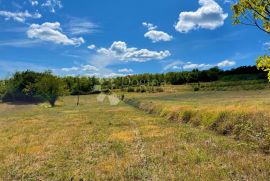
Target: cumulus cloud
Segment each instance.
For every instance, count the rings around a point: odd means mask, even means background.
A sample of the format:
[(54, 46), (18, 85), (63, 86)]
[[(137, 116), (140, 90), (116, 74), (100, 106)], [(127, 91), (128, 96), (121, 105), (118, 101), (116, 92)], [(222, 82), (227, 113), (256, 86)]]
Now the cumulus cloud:
[(162, 51), (153, 51), (146, 49), (138, 49), (134, 47), (130, 48), (128, 48), (126, 43), (121, 41), (116, 41), (108, 48), (101, 48), (96, 51), (101, 55), (125, 61), (131, 61), (144, 62), (150, 60), (156, 59), (160, 60), (168, 57), (171, 55), (169, 51), (168, 50)]
[(55, 13), (55, 9), (58, 8), (62, 8), (63, 6), (61, 2), (61, 0), (46, 0), (46, 2), (44, 2), (41, 6), (49, 8), (52, 13)]
[(134, 71), (132, 69), (124, 68), (123, 69), (119, 69), (118, 72), (123, 73), (130, 73)]
[(235, 65), (237, 63), (235, 61), (225, 60), (223, 61), (218, 63), (217, 66), (220, 67), (230, 67)]
[(30, 13), (26, 10), (25, 12), (16, 12), (4, 11), (0, 11), (0, 16), (6, 17), (4, 18), (7, 20), (13, 19), (14, 21), (21, 22), (25, 22), (26, 20), (26, 19), (30, 18), (34, 19), (38, 19), (42, 17), (42, 15), (36, 12), (37, 13), (32, 14)]
[(142, 24), (148, 29), (148, 33), (147, 31), (144, 35), (144, 37), (150, 39), (154, 43), (161, 41), (171, 41), (173, 38), (174, 37), (165, 32), (156, 30), (159, 27), (152, 25), (154, 24), (143, 22)]
[(179, 16), (179, 19), (175, 27), (176, 30), (183, 33), (186, 33), (192, 30), (201, 28), (204, 29), (208, 29), (213, 30), (219, 27), (224, 25), (224, 21), (228, 16), (228, 14), (223, 12), (223, 10), (220, 5), (213, 0), (199, 0), (199, 3), (201, 6), (198, 10), (194, 12), (190, 11), (191, 12), (181, 12)]
[(164, 71), (171, 70), (191, 70), (195, 69), (204, 70), (209, 69), (214, 67), (218, 67), (222, 68), (227, 67), (231, 67), (235, 65), (237, 63), (234, 61), (229, 60), (225, 60), (215, 64), (206, 64), (204, 63), (198, 64), (190, 62), (183, 63), (182, 61), (176, 61), (171, 63), (167, 65), (163, 68)]
[(83, 38), (82, 37), (78, 38), (70, 38), (66, 35), (62, 33), (62, 30), (59, 22), (51, 23), (47, 22), (40, 25), (38, 24), (32, 24), (29, 28), (27, 32), (27, 36), (32, 39), (39, 39), (45, 41), (52, 42), (57, 44), (70, 45), (78, 46), (85, 42)]
[(96, 47), (93, 43), (91, 46), (90, 44), (87, 48), (92, 50), (96, 48)]

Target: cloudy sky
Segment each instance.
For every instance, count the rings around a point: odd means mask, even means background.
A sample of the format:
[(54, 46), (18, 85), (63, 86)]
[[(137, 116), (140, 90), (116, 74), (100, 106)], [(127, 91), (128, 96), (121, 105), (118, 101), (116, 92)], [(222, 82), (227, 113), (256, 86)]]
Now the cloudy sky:
[(254, 65), (257, 56), (267, 53), (270, 42), (267, 35), (253, 27), (239, 26), (233, 26), (231, 18), (232, 14), (230, 8), (231, 4), (229, 0), (116, 0), (78, 0), (74, 1), (68, 0), (0, 0), (0, 78), (8, 77), (14, 72), (29, 69), (39, 71), (50, 70), (59, 75), (84, 75), (104, 77), (142, 73), (148, 72), (153, 73), (199, 69), (206, 69), (216, 66), (225, 69), (243, 65)]

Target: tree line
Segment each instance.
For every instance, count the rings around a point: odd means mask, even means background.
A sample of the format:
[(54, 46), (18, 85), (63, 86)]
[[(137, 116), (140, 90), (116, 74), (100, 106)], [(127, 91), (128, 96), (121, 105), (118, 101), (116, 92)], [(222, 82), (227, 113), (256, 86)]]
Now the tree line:
[(84, 95), (104, 92), (109, 93), (113, 90), (118, 89), (123, 91), (134, 92), (134, 86), (138, 92), (154, 91), (154, 87), (156, 87), (156, 91), (160, 91), (159, 86), (167, 84), (174, 85), (178, 85), (190, 83), (209, 82), (230, 79), (248, 79), (251, 77), (254, 79), (267, 79), (267, 73), (256, 68), (256, 66), (244, 66), (224, 71), (216, 67), (206, 70), (201, 71), (197, 69), (190, 71), (176, 72), (172, 72), (157, 74), (151, 74), (147, 73), (145, 74), (131, 75), (123, 77), (109, 78), (83, 77), (73, 77), (69, 76), (65, 77), (54, 76), (51, 71), (39, 72), (29, 71), (17, 72), (9, 79), (0, 81), (0, 99), (4, 102), (13, 102), (17, 101), (30, 102), (41, 102), (48, 101), (53, 107), (56, 101), (60, 96), (69, 95)]

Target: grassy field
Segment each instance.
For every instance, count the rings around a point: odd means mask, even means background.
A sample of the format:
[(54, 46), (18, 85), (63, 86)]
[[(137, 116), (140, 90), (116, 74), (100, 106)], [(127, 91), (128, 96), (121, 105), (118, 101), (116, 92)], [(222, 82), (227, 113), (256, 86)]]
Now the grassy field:
[[(186, 123), (190, 123), (195, 126), (212, 130), (220, 134), (233, 136), (235, 139), (239, 139), (247, 141), (251, 144), (256, 144), (264, 153), (270, 153), (270, 116), (269, 112), (270, 98), (270, 90), (252, 91), (245, 91), (217, 91), (216, 92), (210, 91), (203, 92), (183, 91), (175, 93), (169, 92), (170, 93), (147, 94), (130, 94), (126, 95), (126, 102), (145, 111), (159, 115), (169, 120)], [(177, 87), (178, 90), (181, 87)]]
[[(108, 102), (98, 103), (95, 96), (82, 96), (80, 106), (75, 106), (76, 97), (65, 97), (56, 108), (47, 108), (43, 105), (16, 105), (0, 104), (0, 180), (181, 180), (268, 180), (270, 176), (270, 156), (257, 150), (256, 146), (224, 136), (217, 135), (211, 131), (199, 129), (186, 124), (170, 121), (155, 115), (151, 115), (123, 103), (112, 107)], [(203, 99), (201, 94), (196, 94), (196, 97), (173, 95), (169, 96), (164, 93), (165, 98), (159, 94), (160, 100), (172, 105), (182, 104), (186, 106), (196, 106), (201, 109), (205, 109), (202, 103), (209, 106), (209, 99)], [(216, 94), (210, 98), (217, 102), (217, 108), (227, 103), (217, 101), (221, 98)], [(240, 104), (240, 98), (231, 100), (237, 108)], [(140, 99), (157, 100), (156, 95), (150, 98), (145, 95)], [(200, 100), (199, 104), (191, 103), (196, 100)]]

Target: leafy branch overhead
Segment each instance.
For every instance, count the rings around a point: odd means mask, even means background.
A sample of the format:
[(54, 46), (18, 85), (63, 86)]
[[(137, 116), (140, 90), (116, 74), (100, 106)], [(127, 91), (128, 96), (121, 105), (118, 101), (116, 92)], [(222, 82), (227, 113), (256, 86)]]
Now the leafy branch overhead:
[[(238, 2), (232, 6), (232, 9), (234, 13), (233, 17), (234, 21), (233, 24), (242, 24), (256, 27), (264, 32), (265, 32), (270, 35), (270, 0), (239, 0), (239, 2)], [(257, 68), (269, 72), (268, 76), (269, 82), (270, 80), (270, 56), (266, 55), (258, 57), (257, 62)]]
[(241, 0), (234, 5), (233, 4), (232, 9), (234, 13), (233, 17), (234, 21), (234, 24), (241, 24), (258, 27), (261, 30), (269, 34), (270, 32), (270, 22), (269, 24), (270, 18), (270, 0)]

